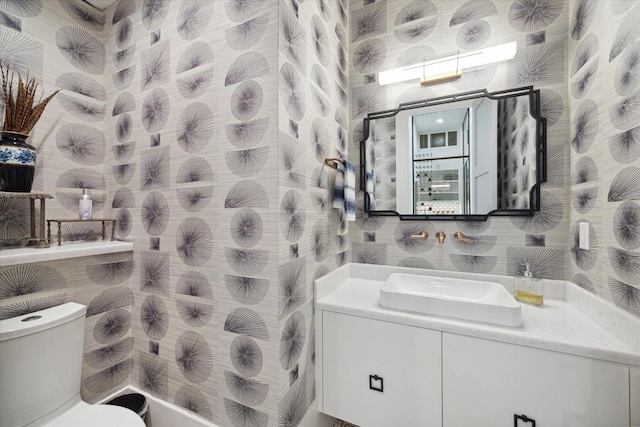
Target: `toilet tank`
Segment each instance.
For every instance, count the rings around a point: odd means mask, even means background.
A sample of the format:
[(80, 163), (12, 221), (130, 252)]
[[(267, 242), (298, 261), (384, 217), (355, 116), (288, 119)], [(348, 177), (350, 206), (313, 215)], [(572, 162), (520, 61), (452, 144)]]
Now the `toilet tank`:
[(69, 401), (80, 392), (86, 306), (71, 302), (62, 305), (0, 321), (0, 427), (23, 426), (49, 413)]

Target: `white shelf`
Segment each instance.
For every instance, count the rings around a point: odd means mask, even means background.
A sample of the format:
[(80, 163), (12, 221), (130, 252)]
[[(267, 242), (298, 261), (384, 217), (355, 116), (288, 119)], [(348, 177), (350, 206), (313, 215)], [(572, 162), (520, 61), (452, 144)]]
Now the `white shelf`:
[(32, 263), (37, 263), (96, 255), (122, 252), (133, 251), (134, 247), (133, 243), (118, 241), (98, 240), (100, 241), (82, 242), (66, 242), (59, 246), (54, 243), (48, 248), (33, 248), (29, 247), (9, 248), (0, 248), (0, 267)]

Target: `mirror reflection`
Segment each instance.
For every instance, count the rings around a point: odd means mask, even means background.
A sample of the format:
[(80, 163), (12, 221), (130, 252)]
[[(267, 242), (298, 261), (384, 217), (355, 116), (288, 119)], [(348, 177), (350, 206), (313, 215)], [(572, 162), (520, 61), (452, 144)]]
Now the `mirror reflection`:
[(438, 219), (459, 218), (486, 219), (487, 215), (530, 215), (539, 208), (539, 185), (545, 178), (545, 138), (544, 119), (539, 117), (539, 92), (529, 87), (494, 93), (479, 91), (399, 105), (398, 109), (369, 114), (365, 121), (366, 138), (361, 148), (364, 161), (363, 184), (365, 202), (371, 214), (428, 217)]

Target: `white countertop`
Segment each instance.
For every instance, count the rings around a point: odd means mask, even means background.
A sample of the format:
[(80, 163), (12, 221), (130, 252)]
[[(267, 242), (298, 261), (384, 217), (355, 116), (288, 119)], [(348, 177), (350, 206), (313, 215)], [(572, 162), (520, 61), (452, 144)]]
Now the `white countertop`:
[(53, 244), (48, 248), (16, 247), (18, 248), (0, 248), (0, 267), (32, 263), (37, 263), (72, 258), (121, 252), (133, 251), (134, 247), (134, 243), (118, 241), (98, 240), (99, 241), (81, 242), (66, 242), (59, 246)]
[[(567, 282), (553, 281), (570, 288), (566, 289), (568, 300), (576, 300), (578, 307), (566, 300), (545, 298), (545, 303), (541, 308), (522, 304), (522, 327), (510, 327), (444, 317), (432, 316), (384, 308), (379, 303), (379, 291), (390, 271), (407, 272), (403, 268), (367, 266), (366, 274), (356, 263), (342, 267), (316, 281), (317, 291), (316, 309), (352, 315), (491, 340), (631, 365), (640, 366), (640, 350), (637, 342), (626, 342), (619, 337), (627, 334), (640, 336), (640, 321), (604, 301), (573, 284)], [(593, 316), (585, 314), (583, 299), (588, 299), (588, 305), (596, 304), (598, 313)], [(442, 276), (441, 271), (423, 270), (421, 274)], [(607, 321), (598, 324), (593, 318), (611, 317)], [(619, 333), (615, 334), (606, 328), (613, 324)], [(452, 277), (456, 273), (446, 272)]]

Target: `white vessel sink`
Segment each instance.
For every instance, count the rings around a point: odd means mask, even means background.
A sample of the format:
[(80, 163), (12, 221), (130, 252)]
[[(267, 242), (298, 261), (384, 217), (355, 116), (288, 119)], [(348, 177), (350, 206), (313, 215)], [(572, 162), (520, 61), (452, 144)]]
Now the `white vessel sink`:
[(521, 326), (521, 306), (509, 293), (503, 286), (497, 283), (472, 280), (426, 276), (398, 273), (392, 273), (380, 289), (380, 304), (384, 307), (404, 310), (426, 314), (443, 316), (509, 326)]

